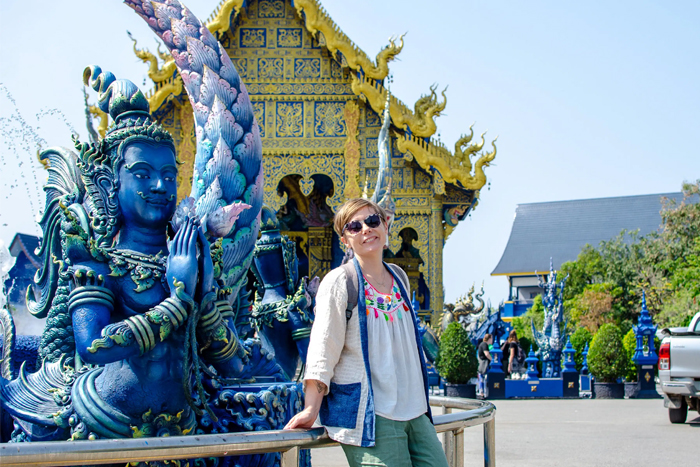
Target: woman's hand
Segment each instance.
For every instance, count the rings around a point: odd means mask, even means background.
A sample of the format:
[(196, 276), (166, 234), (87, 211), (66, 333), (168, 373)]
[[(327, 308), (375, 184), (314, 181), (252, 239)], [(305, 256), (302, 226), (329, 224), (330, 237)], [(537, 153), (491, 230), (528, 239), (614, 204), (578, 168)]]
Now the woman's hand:
[(317, 417), (319, 412), (322, 400), (327, 389), (326, 383), (316, 380), (305, 380), (305, 406), (304, 410), (295, 415), (287, 424), (284, 428), (285, 430), (292, 429), (306, 429), (311, 428)]
[(305, 409), (294, 416), (287, 424), (284, 428), (284, 430), (297, 429), (308, 429), (312, 427), (318, 415), (317, 410), (315, 413), (312, 407), (306, 407)]
[(198, 276), (197, 251), (197, 239), (198, 225), (194, 219), (188, 218), (175, 235), (173, 239), (169, 244), (169, 254), (166, 269), (166, 276), (171, 292), (171, 296), (175, 296), (175, 290), (174, 281), (181, 281), (184, 285), (185, 291), (188, 295), (193, 296), (196, 288)]

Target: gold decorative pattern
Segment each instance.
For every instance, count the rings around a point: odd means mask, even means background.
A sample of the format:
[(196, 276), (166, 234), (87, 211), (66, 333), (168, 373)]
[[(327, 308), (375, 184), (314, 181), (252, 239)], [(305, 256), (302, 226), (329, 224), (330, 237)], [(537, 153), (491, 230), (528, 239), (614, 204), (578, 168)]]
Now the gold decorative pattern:
[[(188, 100), (179, 107), (180, 127), (180, 142), (177, 147), (177, 155), (180, 160), (194, 160), (196, 152), (195, 140), (195, 126), (193, 110)], [(177, 195), (179, 201), (190, 195), (194, 166), (193, 164), (181, 164), (178, 169), (178, 173), (177, 182), (178, 186)]]
[(314, 136), (319, 137), (330, 137), (345, 136), (345, 122), (343, 118), (344, 103), (340, 102), (314, 102)]
[(259, 58), (258, 61), (258, 77), (261, 79), (281, 79), (283, 76), (283, 59), (279, 58)]
[(285, 12), (285, 4), (284, 0), (259, 0), (258, 5), (258, 18), (284, 18)]
[(265, 101), (259, 101), (257, 102), (252, 102), (253, 112), (254, 110), (254, 116), (258, 124), (260, 132), (260, 136), (264, 138), (266, 133), (265, 132)]
[(347, 101), (344, 110), (344, 118), (346, 126), (347, 136), (345, 147), (345, 185), (344, 198), (349, 199), (360, 197), (360, 189), (358, 184), (360, 155), (360, 145), (357, 138), (360, 113), (358, 105), (353, 101)]
[[(343, 203), (345, 162), (342, 155), (317, 155), (313, 156), (264, 156), (263, 161), (263, 167), (266, 186), (264, 193), (264, 204), (278, 211), (286, 201), (286, 197), (282, 198), (278, 195), (276, 189), (281, 179), (290, 174), (301, 174), (300, 184), (302, 191), (306, 190), (305, 196), (310, 194), (313, 181), (310, 177), (315, 174), (323, 174), (331, 178), (334, 186), (334, 195), (327, 199), (327, 204), (334, 209)], [(274, 190), (268, 188), (274, 186)]]
[(318, 58), (295, 58), (294, 61), (294, 76), (297, 78), (319, 78), (321, 71), (321, 60)]
[(266, 29), (262, 28), (239, 28), (240, 38), (240, 47), (245, 48), (265, 48), (267, 45), (267, 40)]
[(433, 177), (433, 192), (437, 195), (445, 195), (445, 183), (439, 171), (440, 170), (434, 170)]
[(277, 28), (277, 47), (282, 48), (300, 48), (302, 45), (302, 28)]
[(276, 106), (276, 137), (303, 137), (303, 102), (278, 102)]
[(418, 249), (420, 257), (424, 259), (424, 263), (418, 269), (422, 272), (427, 283), (432, 265), (425, 259), (429, 259), (428, 240), (430, 235), (429, 226), (430, 219), (429, 215), (412, 214), (396, 217), (391, 227), (389, 248), (394, 252), (398, 251), (401, 247), (401, 239), (398, 234), (405, 228), (409, 227), (414, 229), (418, 235), (418, 239), (413, 241), (413, 246)]
[(433, 318), (430, 322), (435, 322), (442, 311), (444, 302), (443, 277), (443, 252), (444, 242), (442, 220), (442, 196), (434, 196), (431, 200), (430, 232), (429, 235), (430, 242), (429, 247), (429, 258), (430, 270), (428, 274), (424, 274), (425, 279), (431, 291), (431, 299), (430, 303), (433, 314)]

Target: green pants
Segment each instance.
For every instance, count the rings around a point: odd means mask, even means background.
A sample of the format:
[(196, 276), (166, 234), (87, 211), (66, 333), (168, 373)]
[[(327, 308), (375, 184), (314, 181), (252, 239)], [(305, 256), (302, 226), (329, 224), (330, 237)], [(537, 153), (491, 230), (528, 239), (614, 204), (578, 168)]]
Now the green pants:
[(438, 438), (434, 427), (425, 414), (410, 421), (394, 421), (379, 416), (375, 417), (375, 447), (363, 447), (341, 444), (350, 467), (372, 466), (391, 467), (448, 467), (447, 461), (441, 444)]

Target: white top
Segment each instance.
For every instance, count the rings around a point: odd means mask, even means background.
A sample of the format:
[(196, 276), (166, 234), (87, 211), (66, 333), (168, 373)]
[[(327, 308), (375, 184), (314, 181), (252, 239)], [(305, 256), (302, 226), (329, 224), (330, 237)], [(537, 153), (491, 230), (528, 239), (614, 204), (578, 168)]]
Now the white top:
[(369, 361), (371, 372), (371, 380), (376, 414), (388, 419), (399, 421), (411, 420), (427, 412), (424, 384), (416, 341), (414, 324), (407, 306), (402, 297), (395, 279), (392, 284), (392, 293), (388, 295), (379, 292), (363, 277), (365, 284), (365, 297), (366, 301)]

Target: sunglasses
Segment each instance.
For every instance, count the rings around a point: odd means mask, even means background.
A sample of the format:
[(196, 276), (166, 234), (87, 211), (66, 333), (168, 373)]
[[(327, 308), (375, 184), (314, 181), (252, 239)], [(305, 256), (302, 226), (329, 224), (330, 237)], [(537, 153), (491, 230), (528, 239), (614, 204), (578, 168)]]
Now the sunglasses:
[(357, 220), (349, 222), (345, 225), (341, 234), (346, 231), (353, 235), (355, 235), (361, 232), (363, 223), (370, 228), (378, 228), (381, 224), (381, 219), (380, 215), (375, 213), (369, 216), (362, 221)]

